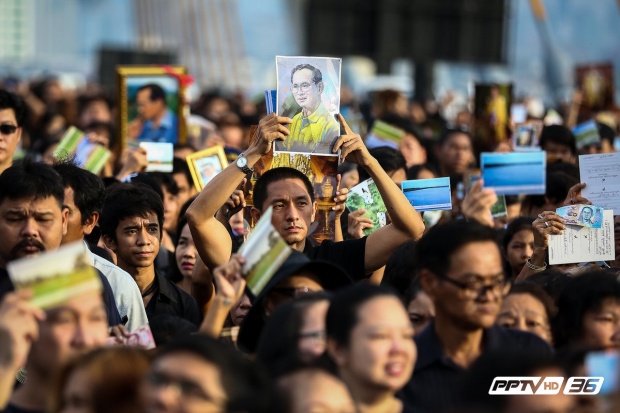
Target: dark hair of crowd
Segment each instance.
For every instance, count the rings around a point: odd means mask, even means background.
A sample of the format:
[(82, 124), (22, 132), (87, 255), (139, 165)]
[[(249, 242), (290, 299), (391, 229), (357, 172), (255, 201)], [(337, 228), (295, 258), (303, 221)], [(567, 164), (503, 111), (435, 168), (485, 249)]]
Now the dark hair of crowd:
[[(406, 170), (406, 160), (400, 151), (394, 148), (385, 146), (369, 149), (369, 153), (374, 157), (385, 172), (389, 174), (400, 169)], [(361, 182), (371, 177), (366, 170), (358, 167), (359, 179)]]
[(54, 170), (62, 177), (64, 187), (73, 189), (74, 203), (80, 212), (82, 226), (95, 213), (100, 213), (105, 197), (105, 188), (102, 179), (98, 176), (76, 165), (75, 160), (67, 159), (58, 161), (53, 166)]
[(415, 269), (416, 260), (415, 255), (416, 248), (415, 241), (409, 240), (400, 245), (387, 261), (385, 268), (384, 275), (381, 281), (381, 285), (394, 288), (401, 296), (404, 296), (416, 274)]
[(199, 335), (190, 336), (173, 340), (158, 353), (155, 357), (154, 363), (168, 356), (176, 354), (192, 354), (203, 360), (214, 367), (218, 371), (221, 383), (227, 398), (225, 411), (230, 412), (265, 413), (271, 413), (274, 400), (274, 395), (268, 376), (256, 363), (245, 358), (237, 351), (210, 337)]
[(51, 166), (44, 164), (35, 162), (26, 158), (21, 161), (14, 164), (3, 172), (0, 176), (0, 204), (6, 199), (10, 199), (14, 200), (28, 198), (33, 198), (36, 200), (41, 200), (50, 197), (55, 198), (61, 209), (64, 201), (64, 188), (62, 178)]
[(446, 274), (451, 269), (451, 257), (458, 250), (468, 244), (476, 242), (492, 242), (497, 245), (495, 230), (475, 222), (469, 222), (462, 220), (457, 220), (438, 226), (433, 227), (418, 241), (416, 250), (417, 266), (417, 270), (427, 269), (439, 276)]
[(116, 230), (120, 222), (124, 219), (137, 216), (142, 217), (146, 217), (149, 213), (153, 213), (157, 216), (161, 237), (163, 229), (164, 213), (163, 203), (161, 197), (152, 189), (147, 185), (143, 184), (123, 183), (110, 186), (106, 191), (106, 195), (99, 222), (101, 228), (102, 234), (110, 237), (111, 239), (116, 240)]
[(548, 143), (552, 143), (568, 147), (573, 155), (577, 155), (576, 140), (574, 135), (567, 127), (560, 125), (550, 125), (543, 127), (540, 138), (540, 147), (544, 150)]
[(314, 189), (309, 179), (301, 172), (293, 168), (285, 167), (280, 167), (269, 170), (262, 174), (256, 182), (254, 186), (253, 197), (254, 207), (261, 211), (268, 196), (268, 186), (273, 183), (289, 179), (300, 179), (304, 184), (312, 202), (314, 202), (315, 198)]
[(559, 348), (571, 344), (580, 339), (583, 333), (583, 320), (586, 313), (600, 309), (606, 299), (612, 299), (620, 303), (620, 283), (616, 271), (595, 269), (585, 272), (575, 277), (568, 278), (557, 300), (558, 312), (552, 323), (552, 330), (555, 346)]
[(26, 106), (24, 102), (17, 94), (10, 92), (6, 90), (0, 89), (0, 110), (4, 110), (11, 109), (14, 111), (16, 121), (18, 127), (23, 127), (25, 123), (27, 114), (27, 110)]
[(337, 344), (346, 347), (350, 344), (351, 333), (359, 321), (358, 313), (360, 308), (366, 303), (371, 300), (380, 297), (396, 297), (400, 302), (401, 298), (391, 289), (386, 287), (369, 284), (358, 284), (338, 291), (333, 297), (326, 317), (326, 330), (327, 338), (334, 341)]
[(278, 377), (290, 371), (303, 363), (299, 353), (298, 346), (300, 329), (303, 325), (307, 311), (314, 305), (323, 301), (329, 301), (331, 296), (328, 292), (318, 292), (302, 296), (297, 299), (283, 304), (277, 307), (266, 323), (260, 338), (257, 348), (256, 360), (260, 362), (268, 370), (272, 377)]

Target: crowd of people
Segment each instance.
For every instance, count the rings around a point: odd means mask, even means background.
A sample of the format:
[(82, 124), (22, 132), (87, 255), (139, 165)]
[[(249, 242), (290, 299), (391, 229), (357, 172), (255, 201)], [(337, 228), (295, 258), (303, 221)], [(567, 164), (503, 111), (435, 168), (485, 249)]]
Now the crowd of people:
[[(539, 142), (547, 157), (546, 194), (507, 196), (507, 216), (494, 218), (490, 210), (499, 197), (480, 180), (463, 191), (469, 172), (476, 169), (481, 151), (511, 152), (512, 123), (493, 140), (479, 140), (470, 106), (456, 107), (449, 97), (438, 102), (411, 102), (400, 92), (386, 89), (359, 100), (344, 87), (341, 94), (340, 134), (332, 148), (340, 152), (339, 185), (332, 203), (337, 227), (335, 239), (319, 243), (309, 236), (318, 211), (314, 185), (300, 170), (276, 167), (262, 174), (253, 187), (252, 207), (247, 206), (241, 187), (248, 171), (290, 135), (293, 119), (266, 113), (265, 103), (209, 91), (190, 104), (186, 143), (175, 143), (172, 173), (147, 172), (146, 149), (122, 144), (115, 100), (94, 84), (78, 91), (64, 90), (55, 78), (28, 81), (0, 80), (0, 411), (8, 413), (91, 412), (406, 413), (527, 413), (612, 412), (620, 409), (619, 391), (613, 377), (606, 377), (610, 387), (598, 395), (489, 395), (495, 377), (584, 377), (601, 375), (587, 362), (595, 353), (620, 349), (620, 216), (615, 216), (615, 261), (548, 265), (549, 239), (566, 229), (557, 207), (591, 203), (581, 195), (585, 185), (579, 182), (578, 154), (613, 152), (620, 119), (613, 114), (586, 114), (597, 122), (601, 143), (578, 149), (570, 125), (580, 119), (573, 104), (566, 108), (566, 123), (547, 119), (539, 106), (526, 101), (528, 119), (545, 123)], [(31, 304), (32, 291), (14, 289), (6, 268), (10, 262), (52, 251), (70, 243), (83, 243), (104, 290), (75, 295), (54, 308), (43, 310)], [(271, 207), (271, 223), (293, 251), (257, 296), (248, 291), (243, 271), (245, 260), (238, 252), (251, 228)], [(110, 149), (114, 154), (98, 176), (78, 166), (75, 160), (52, 156), (68, 126), (80, 127), (91, 141)], [(399, 187), (403, 180), (450, 177), (453, 209), (434, 214), (417, 212)], [(366, 236), (364, 230), (374, 226), (363, 210), (347, 212), (345, 202), (350, 188), (372, 177), (388, 212), (388, 224)], [(185, 157), (216, 144), (222, 146), (231, 163), (198, 192)], [(368, 133), (378, 119), (404, 132), (399, 144)], [(148, 324), (156, 349), (125, 345), (131, 332)], [(608, 370), (620, 375), (620, 364)]]

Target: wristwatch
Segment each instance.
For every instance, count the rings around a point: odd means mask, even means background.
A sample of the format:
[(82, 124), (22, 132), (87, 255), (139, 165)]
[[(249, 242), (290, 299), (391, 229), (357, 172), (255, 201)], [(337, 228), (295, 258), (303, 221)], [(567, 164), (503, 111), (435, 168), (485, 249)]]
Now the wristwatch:
[(238, 157), (236, 161), (236, 165), (240, 170), (246, 174), (251, 174), (253, 173), (253, 169), (248, 167), (248, 163), (247, 159), (244, 155), (243, 153), (238, 156)]

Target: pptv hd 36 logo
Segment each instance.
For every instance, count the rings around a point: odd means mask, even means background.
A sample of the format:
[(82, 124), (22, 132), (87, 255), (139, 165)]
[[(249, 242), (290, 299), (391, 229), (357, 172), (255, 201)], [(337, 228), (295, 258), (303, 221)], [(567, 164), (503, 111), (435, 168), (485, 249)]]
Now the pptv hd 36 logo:
[(489, 395), (553, 395), (561, 393), (569, 395), (595, 395), (599, 393), (604, 381), (604, 377), (570, 377), (564, 384), (564, 377), (496, 377), (493, 381), (489, 390)]

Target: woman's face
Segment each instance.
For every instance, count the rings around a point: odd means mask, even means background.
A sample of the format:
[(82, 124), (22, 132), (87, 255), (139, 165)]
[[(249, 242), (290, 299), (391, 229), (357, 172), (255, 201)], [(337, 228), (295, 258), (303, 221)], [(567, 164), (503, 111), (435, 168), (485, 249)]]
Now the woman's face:
[(407, 309), (409, 316), (409, 318), (414, 328), (415, 335), (417, 335), (428, 325), (435, 315), (434, 306), (432, 301), (424, 291), (419, 291), (415, 298), (409, 302)]
[(527, 229), (516, 232), (507, 246), (506, 257), (509, 263), (513, 276), (518, 275), (526, 263), (526, 261), (532, 256), (534, 245), (534, 236), (532, 230)]
[(188, 225), (186, 224), (183, 228), (179, 236), (179, 240), (175, 252), (176, 263), (182, 276), (191, 278), (196, 261), (197, 255), (197, 251)]
[(527, 293), (510, 294), (504, 298), (496, 324), (501, 326), (518, 330), (529, 332), (537, 335), (550, 344), (552, 340), (549, 321), (545, 308), (542, 302), (532, 295)]
[(357, 313), (358, 319), (357, 325), (352, 329), (348, 346), (344, 348), (336, 349), (333, 355), (340, 368), (342, 375), (351, 387), (362, 391), (366, 389), (393, 392), (400, 390), (410, 379), (417, 356), (415, 344), (413, 340), (414, 330), (404, 306), (395, 296), (380, 296), (370, 300), (360, 306)]
[(162, 185), (162, 191), (164, 195), (164, 229), (168, 231), (175, 231), (178, 222), (178, 218), (179, 208), (177, 196), (167, 191), (166, 187)]
[(78, 368), (71, 373), (67, 381), (62, 394), (63, 401), (61, 413), (93, 413), (92, 405), (90, 383), (90, 379), (87, 371)]
[(316, 359), (324, 353), (326, 345), (325, 334), (325, 319), (329, 304), (328, 300), (323, 300), (308, 307), (303, 315), (303, 323), (299, 332), (298, 348), (303, 360), (309, 362)]
[(233, 307), (230, 312), (231, 319), (232, 323), (236, 326), (240, 326), (243, 322), (247, 316), (252, 306), (250, 299), (245, 293), (241, 298)]
[(350, 190), (351, 188), (359, 183), (359, 174), (357, 168), (354, 168), (349, 171), (342, 174), (341, 181), (341, 187), (345, 187)]
[(585, 313), (582, 320), (582, 333), (579, 344), (587, 348), (600, 349), (620, 348), (620, 300), (613, 298), (609, 298), (604, 300), (599, 308), (591, 310)]

